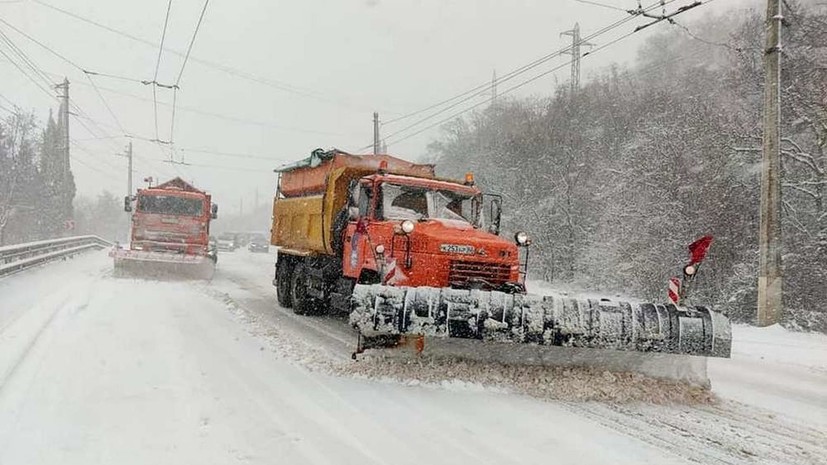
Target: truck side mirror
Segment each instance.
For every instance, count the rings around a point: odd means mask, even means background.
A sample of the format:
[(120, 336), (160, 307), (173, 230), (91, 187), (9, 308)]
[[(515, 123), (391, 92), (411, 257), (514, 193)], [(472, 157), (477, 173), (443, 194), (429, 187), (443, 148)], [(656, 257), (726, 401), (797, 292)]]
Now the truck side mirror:
[(357, 197), (358, 193), (358, 184), (356, 180), (351, 180), (348, 187), (348, 206), (354, 206), (358, 205), (358, 201)]
[(488, 231), (493, 234), (499, 235), (501, 228), (502, 200), (501, 196), (494, 194), (484, 194), (488, 203)]
[(216, 204), (212, 204), (211, 207), (211, 218), (213, 219), (217, 219), (218, 217), (218, 205)]
[(348, 217), (349, 221), (356, 221), (359, 217), (360, 215), (359, 208), (355, 206), (351, 206), (349, 207), (348, 208)]
[(130, 196), (125, 196), (124, 199), (124, 211), (127, 212), (132, 212), (132, 209), (131, 200)]
[(499, 235), (501, 227), (502, 199), (498, 198), (492, 199), (491, 208), (491, 216), (492, 220), (491, 224), (492, 232), (497, 235)]

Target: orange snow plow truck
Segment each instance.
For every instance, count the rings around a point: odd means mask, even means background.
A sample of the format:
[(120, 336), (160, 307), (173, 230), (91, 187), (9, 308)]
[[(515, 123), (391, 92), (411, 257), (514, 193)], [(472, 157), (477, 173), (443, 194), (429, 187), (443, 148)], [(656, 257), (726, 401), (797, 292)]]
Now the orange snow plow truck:
[(213, 275), (217, 259), (216, 250), (209, 243), (210, 221), (217, 218), (217, 205), (212, 203), (210, 195), (196, 188), (179, 177), (152, 187), (149, 177), (150, 186), (137, 191), (137, 195), (124, 197), (124, 211), (132, 212), (131, 238), (127, 249), (117, 244), (110, 254), (114, 260), (116, 275), (205, 279)]
[(377, 346), (409, 336), (435, 338), (460, 338), (513, 343), (726, 357), (730, 356), (730, 321), (721, 314), (708, 308), (584, 299), (558, 295), (538, 296), (527, 294), (524, 283), (530, 240), (522, 231), (506, 238), (500, 235), (501, 196), (482, 193), (469, 173), (462, 182), (436, 178), (433, 165), (415, 164), (387, 155), (353, 155), (337, 150), (316, 150), (308, 158), (277, 169), (279, 180), (273, 207), (272, 244), (279, 247), (274, 282), (279, 303), (299, 314), (315, 312), (347, 312), (359, 334), (360, 348)]

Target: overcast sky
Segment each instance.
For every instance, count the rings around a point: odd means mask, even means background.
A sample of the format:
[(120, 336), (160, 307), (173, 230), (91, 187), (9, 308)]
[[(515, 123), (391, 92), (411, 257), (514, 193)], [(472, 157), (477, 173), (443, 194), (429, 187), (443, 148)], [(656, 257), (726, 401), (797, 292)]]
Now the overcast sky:
[[(378, 111), (385, 122), (490, 81), (495, 68), (499, 76), (565, 46), (570, 39), (558, 35), (578, 22), (584, 37), (628, 15), (622, 11), (566, 0), (211, 0), (179, 86), (174, 132), (170, 131), (172, 91), (158, 88), (158, 139), (175, 141), (174, 159), (191, 165), (166, 164), (170, 151), (146, 140), (156, 138), (152, 87), (136, 82), (99, 76), (92, 78), (115, 116), (108, 110), (84, 73), (0, 23), (0, 29), (56, 82), (66, 75), (70, 81), (72, 99), (92, 121), (72, 118), (72, 164), (80, 194), (95, 195), (104, 188), (123, 196), (126, 189), (126, 160), (115, 156), (128, 142), (123, 132), (133, 135), (136, 185), (147, 175), (164, 179), (178, 174), (211, 192), (226, 211), (237, 211), (241, 197), (250, 206), (258, 190), (260, 202), (269, 202), (274, 182), (273, 167), (304, 157), (316, 146), (356, 151), (372, 142), (372, 111)], [(0, 0), (0, 18), (87, 70), (141, 80), (153, 80), (168, 0)], [(204, 0), (174, 0), (158, 74), (159, 83), (175, 83), (186, 51)], [(0, 95), (44, 118), (58, 105), (0, 54)], [(608, 63), (633, 61), (639, 41), (669, 26), (661, 23), (583, 60), (583, 78)], [(561, 69), (515, 91), (513, 95), (548, 95), (556, 84), (568, 82), (567, 58), (559, 56), (534, 70), (499, 86), (500, 93), (523, 80), (556, 67)], [(436, 128), (398, 143), (392, 142), (419, 129), (415, 128), (389, 138), (389, 152), (412, 160), (423, 156), (427, 143), (440, 135)], [(680, 16), (684, 24), (708, 14), (723, 14), (732, 8), (763, 2), (743, 0), (717, 0)], [(636, 19), (594, 40), (599, 46), (631, 31), (643, 19)], [(56, 10), (49, 5), (150, 42), (143, 43), (106, 30)], [(384, 136), (398, 131), (425, 114), (381, 127)], [(636, 7), (636, 0), (601, 0), (623, 9)], [(482, 97), (435, 118), (432, 123), (487, 97)], [(676, 0), (667, 9), (692, 2)], [(194, 150), (231, 153), (236, 157)]]

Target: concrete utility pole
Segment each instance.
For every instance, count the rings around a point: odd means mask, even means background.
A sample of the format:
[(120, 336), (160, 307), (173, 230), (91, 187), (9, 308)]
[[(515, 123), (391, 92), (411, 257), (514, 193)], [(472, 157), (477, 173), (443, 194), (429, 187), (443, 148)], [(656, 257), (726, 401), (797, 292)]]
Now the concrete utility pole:
[(59, 84), (54, 87), (62, 92), (59, 96), (61, 103), (59, 111), (59, 117), (63, 127), (62, 141), (63, 163), (62, 162), (63, 176), (64, 180), (67, 178), (70, 170), (70, 147), (69, 120), (69, 82), (67, 78), (64, 78), (64, 81), (60, 84)]
[(563, 53), (572, 55), (571, 72), (571, 94), (574, 95), (579, 88), (580, 76), (580, 64), (582, 55), (581, 50), (581, 46), (587, 46), (591, 48), (594, 44), (582, 41), (580, 33), (579, 23), (575, 23), (574, 29), (562, 32), (560, 36), (572, 36), (572, 45), (570, 49)]
[(781, 229), (780, 218), (781, 195), (780, 170), (780, 118), (781, 27), (782, 23), (781, 0), (768, 0), (766, 23), (766, 46), (764, 58), (765, 78), (763, 126), (763, 144), (759, 244), (759, 265), (757, 322), (759, 326), (768, 326), (779, 322), (783, 308), (782, 297)]
[(128, 168), (127, 191), (127, 195), (130, 196), (132, 195), (133, 183), (133, 148), (131, 140), (128, 145), (126, 155), (128, 159)]
[(378, 112), (373, 112), (373, 128), (374, 132), (373, 149), (373, 154), (380, 154), (380, 148), (379, 125), (379, 116)]

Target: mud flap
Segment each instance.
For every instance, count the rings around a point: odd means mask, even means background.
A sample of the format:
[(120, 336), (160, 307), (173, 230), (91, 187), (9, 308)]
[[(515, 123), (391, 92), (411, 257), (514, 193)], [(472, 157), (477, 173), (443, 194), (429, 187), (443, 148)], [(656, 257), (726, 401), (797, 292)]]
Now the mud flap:
[(719, 357), (729, 357), (731, 352), (731, 333), (729, 320), (725, 316), (706, 307), (678, 307), (671, 305), (641, 304), (603, 300), (579, 299), (558, 295), (541, 296), (503, 293), (494, 291), (394, 287), (378, 285), (357, 285), (354, 290), (350, 322), (362, 336), (371, 338), (398, 335), (422, 335), (431, 338), (456, 338), (553, 346)]

